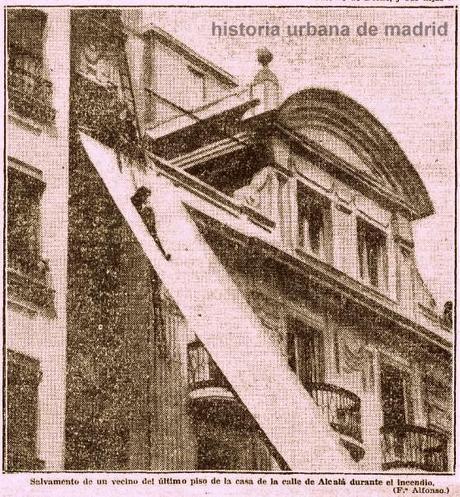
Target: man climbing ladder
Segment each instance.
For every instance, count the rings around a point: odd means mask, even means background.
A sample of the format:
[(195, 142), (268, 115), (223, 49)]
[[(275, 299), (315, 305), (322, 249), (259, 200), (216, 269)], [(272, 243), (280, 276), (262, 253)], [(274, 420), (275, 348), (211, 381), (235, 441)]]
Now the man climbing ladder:
[(146, 203), (151, 194), (151, 190), (144, 186), (140, 186), (131, 198), (131, 201), (143, 220), (149, 232), (166, 260), (170, 261), (171, 255), (165, 251), (159, 238), (156, 228), (155, 217), (153, 209), (149, 206)]

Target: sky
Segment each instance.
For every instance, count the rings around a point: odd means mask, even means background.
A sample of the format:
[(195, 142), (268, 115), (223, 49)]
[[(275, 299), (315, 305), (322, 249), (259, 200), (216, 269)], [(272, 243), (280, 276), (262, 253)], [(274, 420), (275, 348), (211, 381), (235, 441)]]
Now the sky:
[[(440, 305), (453, 298), (454, 268), (454, 197), (455, 193), (454, 92), (455, 29), (454, 14), (452, 9), (366, 8), (353, 9), (339, 8), (170, 8), (145, 8), (144, 21), (158, 25), (202, 55), (237, 77), (241, 84), (249, 83), (259, 67), (256, 58), (256, 48), (266, 47), (273, 53), (274, 59), (270, 66), (280, 80), (283, 99), (305, 87), (321, 87), (340, 90), (367, 108), (394, 136), (422, 178), (433, 201), (436, 213), (415, 224), (416, 259), (421, 274)], [(287, 36), (288, 26), (308, 24), (312, 26), (327, 25), (349, 26), (350, 36)], [(213, 36), (213, 21), (217, 26), (244, 25), (263, 26), (261, 36)], [(431, 27), (425, 36), (385, 36), (385, 25)], [(356, 36), (356, 28), (364, 23), (377, 26), (376, 36)], [(267, 25), (272, 36), (265, 34)], [(278, 25), (280, 35), (274, 35)]]

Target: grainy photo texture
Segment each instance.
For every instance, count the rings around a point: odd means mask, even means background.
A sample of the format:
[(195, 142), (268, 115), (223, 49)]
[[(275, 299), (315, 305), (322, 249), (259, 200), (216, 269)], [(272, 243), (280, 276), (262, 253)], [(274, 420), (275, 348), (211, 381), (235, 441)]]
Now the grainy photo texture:
[(289, 471), (313, 473), (400, 473), (449, 474), (454, 470), (453, 410), (454, 214), (454, 117), (455, 13), (453, 9), (241, 8), (136, 7), (132, 8), (10, 7), (6, 8), (6, 260), (5, 401), (4, 472), (61, 471)]

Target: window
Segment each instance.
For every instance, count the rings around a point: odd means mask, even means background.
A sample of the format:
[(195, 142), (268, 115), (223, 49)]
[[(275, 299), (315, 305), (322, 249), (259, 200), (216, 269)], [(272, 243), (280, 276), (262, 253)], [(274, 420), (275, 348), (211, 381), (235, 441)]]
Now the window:
[(230, 444), (227, 440), (209, 436), (204, 436), (199, 438), (198, 442), (197, 465), (197, 470), (235, 470), (238, 466), (238, 462), (239, 450), (238, 446)]
[(427, 427), (449, 434), (452, 430), (451, 421), (452, 410), (451, 409), (451, 395), (450, 390), (447, 386), (433, 378), (426, 377), (424, 382), (425, 390), (425, 406), (427, 418)]
[(40, 202), (42, 193), (44, 189), (44, 183), (39, 179), (10, 166), (8, 170), (7, 205), (8, 210), (7, 221), (7, 244), (8, 264), (9, 268), (38, 279), (44, 279), (46, 268), (41, 258), (40, 241)]
[(311, 328), (299, 321), (296, 320), (289, 324), (289, 330), (287, 336), (287, 347), (288, 363), (291, 368), (297, 375), (302, 384), (307, 387), (311, 383), (324, 383), (324, 358), (322, 334), (318, 331)]
[(46, 14), (39, 10), (33, 9), (8, 10), (8, 45), (10, 68), (26, 72), (32, 76), (42, 77), (43, 68), (43, 39), (46, 22)]
[(414, 409), (412, 403), (412, 388), (409, 374), (402, 371), (395, 367), (388, 364), (382, 364), (380, 377), (383, 418), (383, 425), (381, 429), (382, 457), (382, 466), (384, 470), (402, 468), (420, 469), (427, 472), (446, 472), (448, 465), (447, 437), (439, 431), (414, 424)]
[(387, 254), (386, 235), (379, 229), (361, 219), (358, 219), (358, 242), (359, 270), (360, 278), (365, 282), (375, 287), (386, 289), (388, 277), (387, 274)]
[(382, 409), (384, 426), (400, 426), (412, 423), (413, 411), (410, 379), (407, 374), (392, 365), (386, 364), (382, 364), (380, 377), (381, 395)]
[(330, 202), (298, 182), (297, 194), (298, 208), (298, 243), (301, 248), (306, 250), (325, 260), (331, 261), (331, 250), (332, 246), (331, 231), (331, 215)]
[(44, 465), (42, 461), (37, 458), (36, 449), (37, 444), (38, 406), (38, 387), (41, 377), (41, 373), (38, 360), (32, 358), (14, 351), (8, 350), (7, 355), (7, 429), (6, 433), (7, 465), (7, 471), (23, 471), (43, 469)]
[(43, 55), (44, 43), (44, 34), (47, 18), (45, 13), (36, 9), (10, 9), (8, 13), (8, 29), (7, 33), (8, 43), (8, 92), (10, 108), (18, 113), (41, 122), (50, 122), (54, 120), (55, 112), (51, 106), (52, 89), (50, 82), (44, 79), (44, 59)]

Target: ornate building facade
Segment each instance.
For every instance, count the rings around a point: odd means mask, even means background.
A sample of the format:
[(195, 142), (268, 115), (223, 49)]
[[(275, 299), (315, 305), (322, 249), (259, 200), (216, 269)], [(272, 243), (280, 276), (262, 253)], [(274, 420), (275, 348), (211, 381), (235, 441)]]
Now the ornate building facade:
[[(9, 84), (8, 257), (8, 386), (7, 469), (41, 469), (96, 470), (196, 470), (415, 471), (442, 473), (452, 470), (452, 319), (448, 309), (442, 315), (417, 271), (411, 223), (433, 213), (431, 200), (413, 165), (383, 125), (356, 101), (336, 91), (308, 87), (282, 102), (278, 79), (269, 68), (271, 54), (264, 49), (257, 53), (261, 68), (249, 86), (240, 88), (234, 78), (159, 28), (144, 25), (141, 11), (62, 9), (11, 11), (8, 20)], [(49, 23), (46, 46), (53, 47), (53, 33), (67, 40), (68, 57), (55, 60), (50, 47), (49, 63), (63, 71), (57, 80), (46, 83), (43, 61), (31, 71), (29, 50)], [(129, 199), (140, 186), (149, 187), (156, 223), (155, 234), (171, 257), (164, 259)], [(54, 92), (61, 93), (58, 106), (49, 102)], [(24, 198), (34, 199), (33, 206), (23, 210)], [(19, 412), (26, 398), (30, 409)], [(25, 105), (33, 96), (38, 106)], [(29, 445), (19, 438), (26, 431)], [(23, 277), (37, 288), (19, 282)]]

